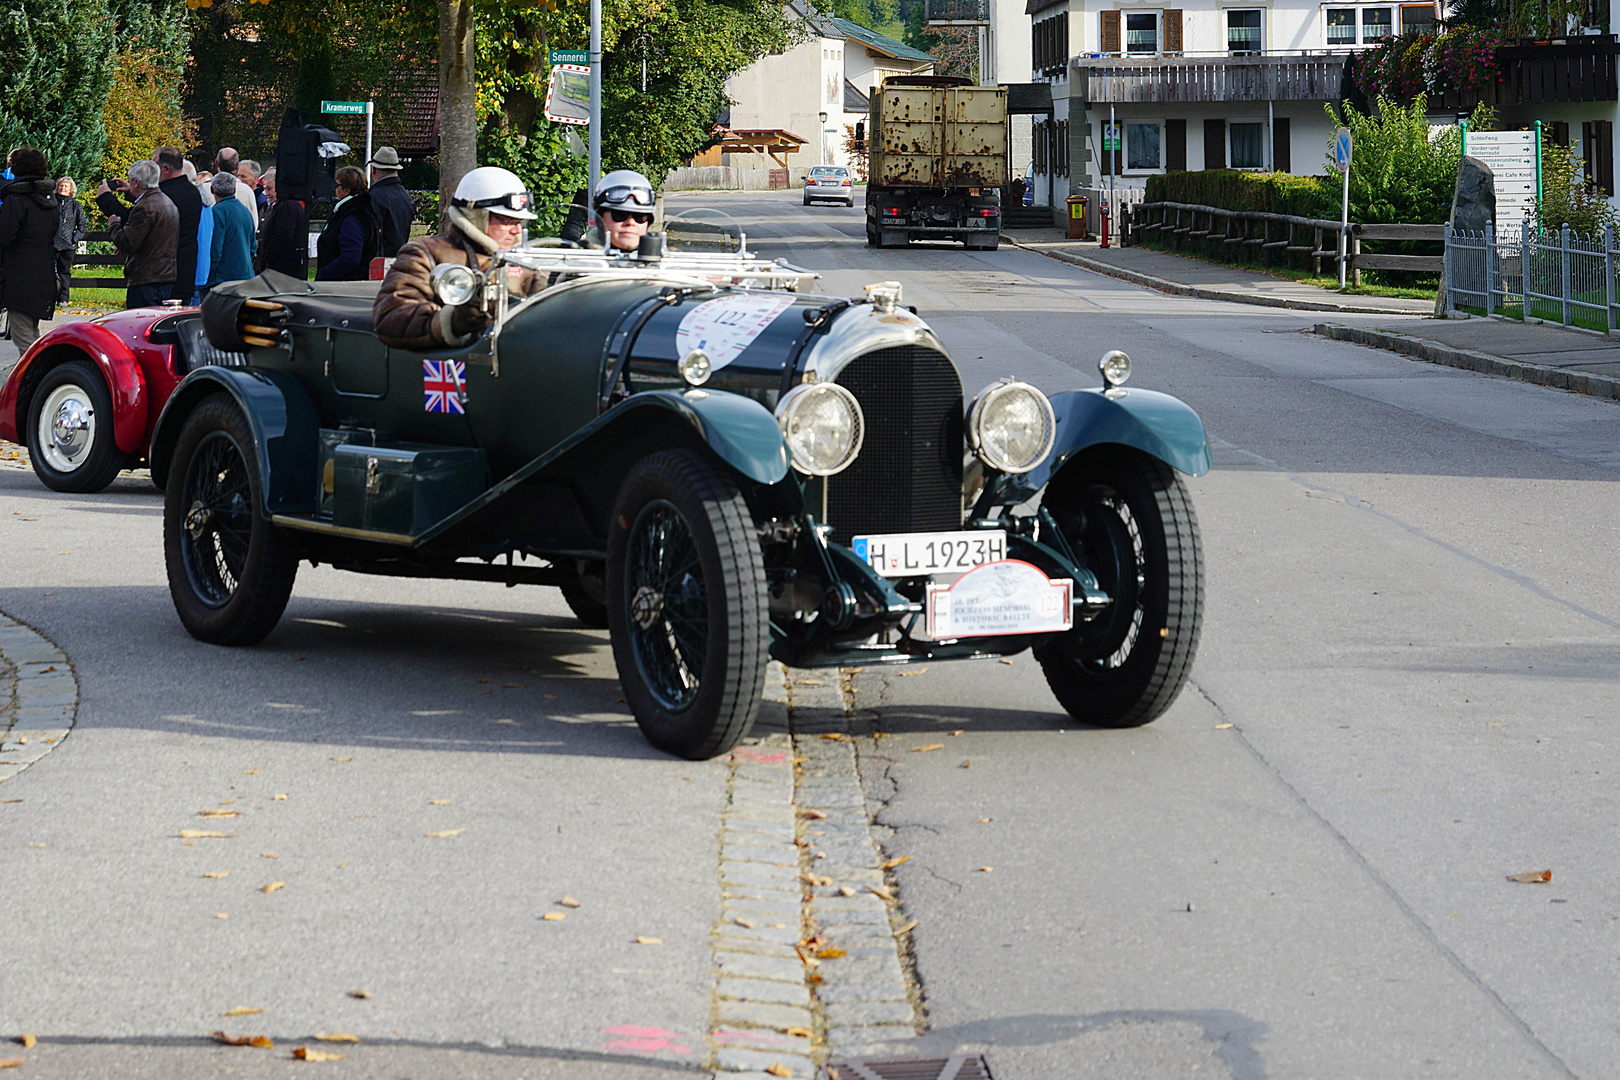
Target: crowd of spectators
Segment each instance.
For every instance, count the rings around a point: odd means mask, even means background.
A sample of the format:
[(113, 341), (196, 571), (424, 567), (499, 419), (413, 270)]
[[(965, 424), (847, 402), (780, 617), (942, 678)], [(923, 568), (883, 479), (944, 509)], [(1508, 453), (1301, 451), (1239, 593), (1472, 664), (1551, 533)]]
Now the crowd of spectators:
[[(276, 173), (224, 146), (202, 171), (177, 147), (158, 147), (149, 160), (133, 162), (124, 177), (103, 180), (93, 199), (107, 219), (109, 240), (124, 260), (125, 306), (154, 306), (169, 301), (197, 305), (211, 288), (270, 269), (302, 279), (309, 277), (312, 247), (316, 280), (362, 280), (370, 278), (375, 257), (391, 258), (409, 238), (416, 207), (399, 178), (401, 162), (393, 147), (379, 147), (365, 171), (351, 166), (337, 170), (335, 201), (324, 229), (312, 246), (309, 238), (310, 205), (301, 198), (277, 199)], [(29, 146), (11, 151), (0, 175), (0, 314), (5, 314), (5, 332), (23, 352), (39, 336), (39, 322), (51, 320), (57, 307), (70, 303), (73, 263), (89, 233), (89, 218), (73, 177), (51, 178), (45, 153)]]

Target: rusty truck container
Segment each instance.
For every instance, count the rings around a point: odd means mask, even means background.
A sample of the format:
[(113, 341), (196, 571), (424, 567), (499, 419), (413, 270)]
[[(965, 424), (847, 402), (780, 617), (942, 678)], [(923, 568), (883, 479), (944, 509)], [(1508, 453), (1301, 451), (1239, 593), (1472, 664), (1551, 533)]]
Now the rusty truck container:
[(923, 86), (886, 84), (871, 91), (869, 179), (871, 184), (899, 188), (1000, 188), (1007, 182), (1007, 89), (1001, 86)]

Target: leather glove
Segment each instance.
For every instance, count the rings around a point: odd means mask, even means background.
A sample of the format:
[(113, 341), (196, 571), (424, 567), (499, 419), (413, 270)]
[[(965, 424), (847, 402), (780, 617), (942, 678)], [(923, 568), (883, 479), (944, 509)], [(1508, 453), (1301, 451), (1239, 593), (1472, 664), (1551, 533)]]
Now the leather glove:
[(457, 338), (465, 339), (479, 335), (490, 321), (483, 307), (482, 296), (452, 309), (449, 321), (449, 328)]

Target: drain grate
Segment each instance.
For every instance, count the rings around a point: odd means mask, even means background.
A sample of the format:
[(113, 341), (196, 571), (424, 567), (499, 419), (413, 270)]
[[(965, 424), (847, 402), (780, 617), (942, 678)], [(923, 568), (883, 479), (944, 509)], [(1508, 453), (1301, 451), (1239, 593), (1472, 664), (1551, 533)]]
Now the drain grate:
[(829, 1062), (826, 1068), (827, 1080), (992, 1080), (987, 1063), (981, 1054), (952, 1056), (947, 1058), (852, 1059)]

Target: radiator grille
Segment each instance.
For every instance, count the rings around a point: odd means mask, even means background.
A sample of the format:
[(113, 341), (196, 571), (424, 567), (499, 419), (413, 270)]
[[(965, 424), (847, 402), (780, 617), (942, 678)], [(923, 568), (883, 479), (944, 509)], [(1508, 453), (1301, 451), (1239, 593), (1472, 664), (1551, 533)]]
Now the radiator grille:
[(867, 423), (862, 451), (850, 468), (828, 479), (826, 523), (833, 526), (833, 540), (847, 544), (857, 534), (957, 529), (962, 521), (963, 396), (959, 376), (950, 361), (938, 351), (916, 345), (876, 350), (854, 360), (835, 380), (856, 395)]

